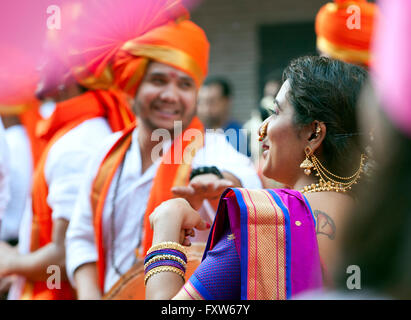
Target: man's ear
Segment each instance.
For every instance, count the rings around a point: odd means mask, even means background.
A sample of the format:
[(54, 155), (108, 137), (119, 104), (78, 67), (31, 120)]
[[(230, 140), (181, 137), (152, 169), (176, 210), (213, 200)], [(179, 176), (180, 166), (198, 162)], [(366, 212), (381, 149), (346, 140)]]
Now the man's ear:
[(326, 133), (326, 126), (324, 122), (322, 122), (315, 120), (304, 129), (304, 137), (307, 141), (307, 146), (309, 146), (312, 150), (314, 152), (320, 147), (325, 137)]

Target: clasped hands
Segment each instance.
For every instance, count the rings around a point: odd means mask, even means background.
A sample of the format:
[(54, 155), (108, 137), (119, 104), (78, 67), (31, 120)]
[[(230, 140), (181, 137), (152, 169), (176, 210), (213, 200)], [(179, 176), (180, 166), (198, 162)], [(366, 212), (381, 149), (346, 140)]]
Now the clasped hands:
[(225, 189), (233, 185), (232, 181), (225, 179), (221, 179), (213, 174), (203, 174), (193, 178), (187, 187), (174, 187), (172, 190), (173, 194), (180, 197), (166, 201), (156, 208), (150, 216), (150, 224), (154, 232), (153, 237), (153, 244), (168, 241), (173, 241), (187, 246), (192, 245), (188, 237), (194, 237), (195, 233), (194, 229), (203, 230), (209, 229), (210, 225), (203, 220), (197, 211), (201, 207), (204, 200), (218, 200)]
[(203, 174), (194, 177), (187, 186), (181, 187), (173, 187), (172, 190), (173, 194), (177, 197), (180, 197), (185, 199), (189, 202), (193, 209), (197, 210), (201, 208), (204, 200), (214, 201), (218, 201), (221, 195), (226, 188), (233, 186), (233, 182), (227, 179), (221, 179), (214, 174)]

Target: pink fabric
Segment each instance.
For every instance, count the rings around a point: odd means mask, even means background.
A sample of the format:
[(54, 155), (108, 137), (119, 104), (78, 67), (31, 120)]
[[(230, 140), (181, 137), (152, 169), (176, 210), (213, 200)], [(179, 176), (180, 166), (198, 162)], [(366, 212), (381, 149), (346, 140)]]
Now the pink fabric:
[(373, 79), (382, 102), (382, 107), (388, 116), (398, 128), (411, 138), (411, 91), (409, 87), (411, 84), (411, 22), (411, 1), (407, 0), (380, 0), (379, 3), (381, 10), (381, 18), (378, 23), (373, 49), (375, 57), (375, 62), (372, 71)]
[[(285, 189), (273, 189), (280, 197), (282, 201), (289, 211), (290, 221), (290, 229), (292, 237), (291, 246), (291, 265), (292, 295), (294, 296), (307, 290), (322, 288), (323, 284), (322, 272), (317, 239), (315, 232), (315, 221), (308, 203), (306, 202), (301, 193), (295, 190)], [(299, 221), (301, 225), (310, 227), (303, 228), (295, 223)]]

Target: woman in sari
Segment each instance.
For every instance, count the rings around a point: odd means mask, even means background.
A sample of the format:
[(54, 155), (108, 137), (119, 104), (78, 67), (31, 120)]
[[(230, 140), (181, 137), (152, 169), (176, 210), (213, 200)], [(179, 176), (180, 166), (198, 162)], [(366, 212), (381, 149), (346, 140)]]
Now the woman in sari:
[(175, 199), (162, 203), (151, 215), (150, 222), (154, 231), (153, 246), (148, 252), (145, 261), (146, 299), (215, 299), (219, 300), (238, 299), (288, 299), (302, 292), (331, 284), (327, 274), (332, 272), (337, 262), (339, 234), (354, 203), (355, 185), (359, 182), (365, 163), (365, 157), (359, 143), (355, 109), (356, 101), (366, 76), (366, 71), (360, 67), (323, 57), (302, 57), (292, 61), (283, 73), (284, 82), (270, 109), (271, 116), (265, 120), (260, 129), (260, 139), (263, 149), (264, 175), (284, 184), (284, 189), (261, 190), (227, 189), (222, 195), (215, 220), (212, 226), (203, 261), (188, 281), (184, 281), (186, 262), (183, 246), (191, 244), (188, 236), (193, 236), (195, 228), (201, 230), (209, 228), (185, 199)]

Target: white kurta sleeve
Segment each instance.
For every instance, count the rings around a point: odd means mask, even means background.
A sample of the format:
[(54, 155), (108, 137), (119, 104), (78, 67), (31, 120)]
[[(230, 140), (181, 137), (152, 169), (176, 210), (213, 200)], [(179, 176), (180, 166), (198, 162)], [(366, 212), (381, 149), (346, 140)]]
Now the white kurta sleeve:
[(76, 199), (79, 192), (79, 188), (85, 178), (86, 170), (86, 166), (88, 162), (101, 145), (101, 141), (112, 133), (105, 119), (101, 118), (95, 118), (84, 122), (60, 138), (51, 148), (49, 152), (45, 167), (45, 176), (48, 186), (48, 196), (47, 201), (52, 211), (52, 216), (53, 220), (60, 218), (70, 221)]
[(70, 282), (75, 288), (74, 273), (77, 268), (84, 264), (97, 261), (97, 251), (95, 243), (93, 217), (90, 200), (90, 195), (92, 183), (102, 160), (108, 151), (121, 134), (117, 133), (111, 135), (103, 142), (102, 147), (98, 150), (87, 164), (82, 164), (85, 168), (85, 176), (79, 188), (79, 192), (70, 221), (66, 236), (65, 247), (66, 245), (66, 271)]
[(69, 225), (66, 235), (65, 245), (66, 247), (66, 270), (69, 280), (74, 288), (76, 286), (73, 275), (76, 269), (83, 264), (97, 261), (97, 252), (94, 240), (94, 231), (92, 218), (92, 214), (89, 195), (92, 179), (89, 175), (80, 187), (80, 190)]
[(5, 211), (3, 220), (1, 225), (0, 238), (2, 240), (11, 240), (19, 238), (19, 227), (23, 214), (27, 208), (27, 203), (30, 199), (32, 174), (32, 157), (30, 143), (26, 131), (22, 125), (14, 125), (5, 130), (9, 153), (9, 187), (11, 198)]
[(10, 192), (9, 185), (10, 181), (9, 172), (10, 165), (9, 162), (9, 152), (7, 142), (6, 140), (4, 127), (2, 122), (0, 119), (0, 224), (10, 199)]

